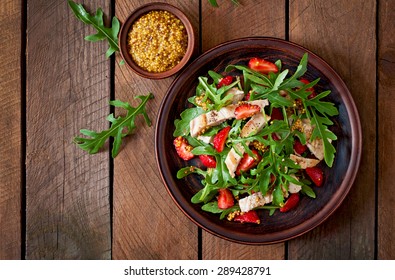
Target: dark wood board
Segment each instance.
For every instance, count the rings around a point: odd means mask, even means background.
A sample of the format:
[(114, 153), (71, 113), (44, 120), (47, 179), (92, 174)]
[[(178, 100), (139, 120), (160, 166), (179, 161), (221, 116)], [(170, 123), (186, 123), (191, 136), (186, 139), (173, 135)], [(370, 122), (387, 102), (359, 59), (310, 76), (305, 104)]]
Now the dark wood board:
[(363, 147), (360, 171), (350, 192), (340, 208), (323, 224), (309, 233), (297, 239), (290, 241), (288, 255), (290, 259), (373, 259), (375, 247), (375, 163), (376, 151), (375, 147), (376, 135), (376, 65), (375, 61), (376, 51), (376, 1), (339, 1), (335, 2), (322, 0), (312, 2), (313, 1), (290, 1), (289, 39), (304, 46), (319, 55), (331, 65), (343, 79), (348, 87), (358, 108), (362, 126), (363, 140)]
[(3, 134), (0, 138), (0, 259), (21, 259), (21, 193), (22, 163), (21, 159), (22, 153), (22, 127), (21, 94), (22, 86), (21, 71), (22, 25), (22, 3), (15, 1), (7, 0), (2, 2), (2, 9), (0, 9), (0, 47), (2, 51), (0, 54), (0, 83), (0, 111), (3, 115), (0, 119), (0, 130)]
[[(240, 1), (240, 6), (235, 6), (229, 1), (222, 1), (219, 8), (215, 8), (209, 5), (208, 1), (202, 1), (202, 28), (201, 32), (202, 36), (202, 50), (205, 51), (223, 42), (233, 39), (251, 36), (268, 36), (281, 38), (285, 39), (285, 33), (286, 29), (285, 22), (285, 1), (276, 0), (274, 1)], [(284, 243), (273, 245), (257, 246), (243, 245), (221, 239), (210, 234), (204, 231), (202, 237), (202, 259), (283, 259), (285, 250)], [(262, 20), (251, 23), (251, 18), (262, 18)], [(231, 18), (235, 20), (228, 20), (226, 25), (222, 24), (226, 16), (227, 20)]]
[(393, 164), (395, 157), (395, 143), (392, 134), (395, 128), (395, 101), (394, 97), (395, 79), (395, 40), (393, 35), (393, 31), (395, 27), (395, 2), (390, 0), (379, 1), (379, 10), (378, 51), (378, 155), (378, 205), (378, 259), (395, 260), (395, 242), (393, 236), (395, 229), (395, 210), (393, 206), (395, 201), (394, 186), (393, 178), (394, 174)]
[[(115, 71), (115, 98), (129, 102), (135, 105), (137, 101), (134, 97), (152, 92), (155, 98), (147, 103), (147, 111), (152, 122), (152, 126), (148, 127), (141, 118), (136, 120), (137, 127), (136, 134), (129, 137), (124, 141), (121, 152), (114, 161), (114, 197), (113, 240), (113, 259), (198, 259), (198, 229), (189, 219), (184, 216), (171, 199), (163, 184), (157, 168), (154, 151), (155, 122), (161, 101), (174, 77), (167, 78), (162, 80), (151, 80), (139, 77), (125, 65), (119, 66), (121, 60), (118, 56)], [(164, 1), (177, 7), (185, 13), (192, 23), (198, 35), (199, 27), (199, 1), (174, 1)], [(123, 22), (130, 13), (138, 7), (153, 1), (116, 1), (116, 15)], [(117, 111), (120, 115), (123, 111)]]
[[(56, 1), (41, 0), (27, 2), (27, 98), (26, 119), (27, 125), (26, 164), (26, 259), (111, 259), (111, 241), (109, 171), (109, 154), (107, 149), (95, 155), (89, 155), (77, 147), (73, 142), (73, 137), (78, 135), (81, 128), (96, 130), (107, 129), (108, 123), (104, 118), (109, 114), (110, 76), (110, 61), (105, 58), (107, 43), (93, 43), (85, 41), (80, 34), (94, 34), (94, 29), (77, 20), (71, 11), (66, 1)], [(105, 14), (110, 15), (109, 2), (102, 0), (84, 6), (88, 11), (95, 12), (97, 8), (102, 7)]]

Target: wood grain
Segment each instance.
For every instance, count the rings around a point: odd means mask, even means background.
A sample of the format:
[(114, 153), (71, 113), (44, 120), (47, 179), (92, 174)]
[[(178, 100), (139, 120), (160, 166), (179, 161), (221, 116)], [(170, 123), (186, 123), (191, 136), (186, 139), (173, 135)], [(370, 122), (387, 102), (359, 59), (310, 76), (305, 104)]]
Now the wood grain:
[(265, 36), (281, 38), (285, 38), (285, 24), (286, 20), (285, 9), (285, 0), (271, 0), (267, 1), (257, 0), (243, 0), (239, 1), (239, 5), (233, 5), (231, 1), (218, 1), (219, 7), (217, 8), (211, 6), (207, 0), (202, 0), (202, 24), (201, 34), (202, 48), (203, 52), (223, 42), (233, 39), (250, 36)]
[[(28, 2), (27, 13), (28, 32), (27, 37), (27, 131), (26, 166), (26, 259), (111, 259), (111, 237), (109, 187), (109, 154), (107, 150), (92, 156), (79, 149), (72, 141), (74, 136), (78, 135), (81, 128), (100, 130), (107, 128), (108, 124), (105, 118), (109, 113), (108, 103), (110, 91), (110, 61), (106, 59), (104, 54), (107, 48), (107, 42), (93, 43), (84, 41), (84, 36), (94, 33), (94, 29), (77, 20), (65, 1), (36, 0)], [(105, 14), (109, 15), (110, 8), (108, 1), (101, 0), (85, 6), (88, 11), (94, 12), (98, 7), (102, 7)]]
[[(202, 1), (202, 28), (201, 32), (202, 50), (204, 51), (216, 45), (229, 40), (243, 37), (254, 36), (269, 36), (281, 38), (285, 38), (285, 1), (276, 0), (270, 1), (239, 1), (241, 6), (235, 6), (229, 1), (222, 1), (219, 8), (215, 8), (209, 5), (208, 1)], [(202, 238), (202, 259), (284, 259), (284, 243), (274, 245), (260, 246), (251, 246), (238, 244), (218, 238), (204, 231)], [(263, 19), (261, 20), (250, 20), (252, 19)]]
[(393, 163), (395, 159), (395, 144), (392, 134), (395, 129), (395, 101), (393, 92), (395, 87), (395, 40), (393, 34), (395, 27), (394, 19), (395, 15), (395, 2), (389, 0), (379, 1), (379, 21), (378, 64), (378, 157), (379, 162), (378, 177), (378, 259), (395, 259), (395, 243), (394, 239), (395, 225), (395, 210), (393, 206), (395, 201), (395, 195), (393, 189), (394, 184), (393, 177)]
[(5, 0), (0, 3), (0, 47), (2, 51), (0, 55), (0, 112), (2, 112), (2, 118), (0, 118), (0, 130), (2, 134), (0, 138), (0, 259), (21, 259), (21, 178), (22, 174), (21, 147), (22, 144), (21, 133), (21, 50), (22, 42), (21, 37), (22, 33), (21, 26), (21, 22), (22, 6), (20, 1)]
[[(155, 122), (161, 101), (174, 77), (161, 80), (149, 80), (138, 76), (126, 67), (116, 63), (115, 76), (115, 98), (137, 104), (133, 97), (151, 92), (156, 97), (147, 104), (147, 111), (154, 124), (149, 128), (140, 117), (137, 121), (137, 127), (136, 134), (127, 138), (123, 144), (122, 150), (114, 162), (114, 192), (113, 229), (113, 259), (196, 259), (198, 255), (198, 228), (184, 216), (171, 199), (163, 184), (157, 168), (154, 151)], [(163, 1), (174, 5), (184, 12), (191, 21), (198, 35), (199, 23), (199, 1), (174, 1)], [(136, 8), (151, 1), (124, 1), (116, 1), (116, 15), (122, 22)], [(119, 56), (117, 62), (121, 62)]]
[(376, 13), (376, 2), (372, 0), (368, 1), (347, 0), (333, 1), (318, 0), (313, 1), (290, 1), (290, 23), (289, 40), (298, 43), (318, 54), (336, 70), (346, 83), (353, 97), (358, 109), (362, 124), (363, 138), (363, 147), (360, 171), (354, 184), (348, 196), (340, 208), (323, 224), (311, 232), (295, 240), (289, 242), (289, 250), (288, 254), (290, 259), (373, 259), (375, 243), (375, 175), (376, 107), (375, 103), (376, 89), (375, 85), (376, 69), (375, 57), (376, 53), (375, 27)]

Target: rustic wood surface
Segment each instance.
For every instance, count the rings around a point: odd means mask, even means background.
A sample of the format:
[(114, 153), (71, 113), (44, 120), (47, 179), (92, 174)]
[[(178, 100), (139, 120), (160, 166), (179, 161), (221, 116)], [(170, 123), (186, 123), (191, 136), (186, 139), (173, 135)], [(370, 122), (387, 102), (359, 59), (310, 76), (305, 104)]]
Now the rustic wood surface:
[(392, 206), (395, 200), (393, 170), (395, 143), (391, 133), (395, 126), (395, 101), (394, 96), (395, 78), (395, 39), (393, 35), (395, 27), (394, 16), (395, 18), (395, 2), (390, 0), (380, 1), (379, 9), (378, 48), (378, 128), (378, 172), (377, 176), (378, 184), (378, 238), (377, 242), (379, 259), (394, 259), (395, 246), (395, 242), (393, 234), (395, 231), (395, 208)]
[(21, 258), (21, 218), (22, 168), (22, 134), (21, 123), (22, 119), (21, 107), (23, 98), (21, 94), (22, 84), (21, 73), (22, 27), (22, 19), (20, 16), (23, 10), (21, 3), (13, 0), (7, 0), (0, 3), (0, 49), (5, 51), (0, 52), (0, 112), (3, 114), (0, 122), (0, 130), (3, 134), (0, 138), (0, 259), (17, 259)]
[[(218, 238), (200, 229), (181, 213), (165, 190), (158, 171), (154, 153), (155, 122), (160, 104), (174, 77), (156, 81), (140, 78), (121, 63), (119, 54), (109, 60), (105, 58), (106, 42), (91, 43), (83, 40), (85, 36), (94, 33), (94, 29), (78, 21), (71, 12), (66, 1), (48, 0), (23, 1), (5, 0), (0, 3), (0, 44), (1, 48), (0, 103), (2, 115), (0, 123), (0, 259), (395, 259), (395, 224), (393, 180), (394, 142), (391, 133), (394, 129), (394, 101), (395, 51), (394, 32), (395, 0), (346, 1), (304, 0), (239, 0), (240, 6), (234, 6), (229, 0), (218, 0), (219, 8), (210, 7), (207, 0), (167, 1), (185, 12), (195, 28), (198, 48), (195, 56), (222, 42), (246, 36), (269, 36), (286, 39), (304, 46), (325, 59), (342, 77), (350, 90), (359, 111), (363, 131), (363, 147), (360, 171), (349, 195), (339, 209), (324, 223), (309, 233), (287, 242), (272, 245), (256, 246), (241, 245)], [(72, 141), (81, 128), (100, 130), (108, 127), (105, 117), (113, 110), (108, 104), (108, 100), (117, 99), (136, 104), (135, 96), (152, 92), (156, 97), (147, 104), (147, 111), (152, 121), (150, 128), (138, 117), (136, 134), (125, 139), (120, 154), (112, 161), (108, 147), (97, 154), (90, 155), (76, 147)], [(157, 1), (143, 0), (129, 1), (125, 0), (95, 1), (81, 0), (87, 10), (93, 13), (99, 7), (103, 8), (108, 24), (113, 14), (123, 22), (131, 11), (144, 4)], [(116, 110), (115, 115), (124, 113)]]

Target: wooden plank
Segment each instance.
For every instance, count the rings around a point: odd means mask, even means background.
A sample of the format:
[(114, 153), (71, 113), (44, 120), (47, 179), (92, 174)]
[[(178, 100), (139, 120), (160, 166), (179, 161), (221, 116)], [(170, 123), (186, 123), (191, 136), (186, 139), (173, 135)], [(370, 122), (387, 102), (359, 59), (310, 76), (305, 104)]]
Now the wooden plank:
[(22, 172), (21, 165), (21, 88), (21, 16), (23, 8), (20, 1), (5, 0), (0, 3), (0, 47), (3, 51), (0, 54), (0, 98), (0, 112), (2, 112), (2, 117), (0, 120), (0, 130), (3, 134), (0, 138), (0, 250), (0, 259), (21, 259), (21, 176)]
[[(28, 2), (27, 29), (27, 105), (26, 188), (26, 259), (111, 259), (111, 232), (109, 194), (109, 154), (107, 150), (95, 155), (89, 155), (77, 147), (72, 141), (74, 136), (78, 135), (81, 128), (100, 130), (108, 127), (105, 117), (110, 113), (108, 103), (110, 91), (110, 61), (105, 58), (104, 54), (107, 48), (107, 43), (92, 43), (84, 41), (83, 37), (95, 31), (76, 19), (66, 1), (37, 0)], [(109, 1), (100, 0), (85, 6), (88, 11), (94, 12), (98, 7), (102, 7), (105, 14), (110, 15)]]
[(289, 259), (373, 259), (375, 243), (375, 152), (376, 130), (375, 123), (376, 117), (375, 100), (376, 92), (375, 81), (376, 73), (376, 42), (375, 37), (376, 1), (340, 0), (335, 3), (331, 1), (319, 0), (313, 2), (307, 0), (303, 1), (290, 1), (290, 40), (302, 45), (321, 56), (335, 69), (344, 80), (353, 96), (361, 119), (363, 135), (363, 150), (359, 174), (348, 196), (340, 208), (323, 224), (311, 232), (289, 243)]
[[(202, 47), (203, 51), (223, 42), (241, 37), (256, 36), (269, 36), (281, 38), (285, 38), (285, 1), (279, 0), (274, 0), (270, 1), (240, 1), (240, 6), (235, 6), (229, 1), (217, 1), (220, 5), (218, 9), (209, 5), (208, 1), (202, 1)], [(274, 245), (262, 246), (251, 246), (238, 244), (218, 238), (204, 231), (202, 243), (202, 255), (203, 259), (284, 259), (284, 243)]]
[[(114, 162), (114, 191), (113, 230), (113, 259), (196, 259), (198, 255), (198, 228), (181, 213), (168, 194), (163, 184), (158, 171), (154, 151), (154, 136), (155, 132), (154, 125), (148, 128), (141, 118), (137, 120), (136, 134), (126, 138), (121, 151)], [(161, 80), (149, 80), (140, 77), (128, 69), (126, 65), (119, 66), (120, 59), (118, 56), (115, 71), (115, 86), (116, 98), (136, 105), (134, 97), (152, 92), (155, 98), (147, 103), (147, 111), (154, 124), (161, 101), (174, 77)], [(199, 13), (199, 0), (189, 1), (174, 0), (172, 1), (163, 1), (174, 5), (184, 11), (194, 26), (198, 35)], [(116, 2), (116, 15), (123, 22), (130, 13), (138, 7), (151, 1), (130, 1), (124, 0)]]
[(394, 239), (395, 225), (395, 210), (393, 206), (395, 199), (395, 195), (393, 189), (393, 163), (395, 159), (395, 144), (392, 134), (395, 129), (395, 102), (393, 97), (393, 93), (395, 85), (395, 40), (393, 36), (395, 28), (394, 18), (395, 16), (395, 1), (385, 0), (379, 2), (379, 16), (378, 67), (378, 119), (379, 123), (378, 130), (378, 157), (379, 161), (378, 178), (378, 259), (395, 259), (395, 243)]

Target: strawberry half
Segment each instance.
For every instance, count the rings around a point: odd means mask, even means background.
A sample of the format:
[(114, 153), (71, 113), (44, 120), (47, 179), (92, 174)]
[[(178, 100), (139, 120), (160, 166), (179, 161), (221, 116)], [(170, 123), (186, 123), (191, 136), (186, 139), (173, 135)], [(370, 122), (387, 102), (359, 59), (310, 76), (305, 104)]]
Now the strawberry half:
[(240, 215), (237, 215), (234, 219), (234, 221), (242, 223), (251, 223), (260, 224), (260, 219), (256, 211), (255, 210), (251, 210), (247, 212)]
[(307, 150), (307, 146), (302, 144), (298, 139), (295, 139), (294, 145), (293, 146), (294, 150), (297, 154), (301, 155)]
[(244, 157), (240, 160), (239, 164), (236, 169), (236, 175), (240, 176), (241, 174), (241, 172), (245, 172), (256, 166), (262, 159), (262, 157), (257, 150), (253, 149), (251, 150), (255, 157), (255, 158), (250, 156), (248, 153), (244, 153), (243, 156)]
[[(312, 93), (308, 96), (308, 99), (311, 99), (317, 96), (313, 87), (309, 87), (311, 88), (308, 88), (305, 90)], [(309, 84), (311, 82), (306, 79), (300, 79), (300, 83), (301, 82), (305, 84)]]
[(203, 165), (204, 165), (208, 168), (215, 168), (216, 166), (216, 161), (214, 156), (210, 155), (199, 155), (199, 158)]
[(291, 194), (285, 203), (284, 206), (279, 209), (281, 213), (282, 212), (288, 212), (290, 210), (294, 208), (298, 205), (300, 198), (298, 193), (293, 193), (295, 194)]
[(276, 73), (278, 72), (278, 70), (277, 66), (273, 63), (269, 61), (265, 60), (261, 58), (254, 57), (249, 60), (248, 67), (253, 70), (257, 71), (263, 74), (267, 74), (271, 72)]
[(180, 136), (179, 136), (174, 139), (173, 143), (175, 147), (177, 153), (179, 157), (185, 160), (189, 160), (193, 158), (194, 156), (191, 152), (191, 151), (193, 148), (188, 142), (186, 139)]
[(234, 204), (234, 198), (232, 192), (228, 189), (219, 189), (218, 204), (218, 208), (222, 209), (226, 209), (232, 207)]
[(272, 110), (271, 117), (270, 115), (271, 119), (269, 120), (282, 120), (284, 119), (283, 114), (280, 108), (273, 107)]
[(229, 132), (231, 129), (231, 127), (229, 125), (218, 132), (215, 136), (213, 140), (213, 145), (214, 147), (219, 153), (223, 151)]
[(233, 81), (233, 77), (231, 76), (226, 76), (222, 78), (219, 81), (219, 82), (216, 87), (219, 89), (220, 88), (223, 86), (225, 86), (230, 85)]
[(321, 186), (323, 182), (323, 173), (322, 169), (316, 166), (308, 168), (305, 169), (305, 170), (307, 174), (316, 186)]
[(260, 112), (261, 107), (257, 105), (253, 105), (246, 103), (244, 104), (242, 104), (237, 107), (236, 108), (234, 113), (235, 113), (236, 120), (237, 119), (244, 119), (250, 117), (259, 112)]

